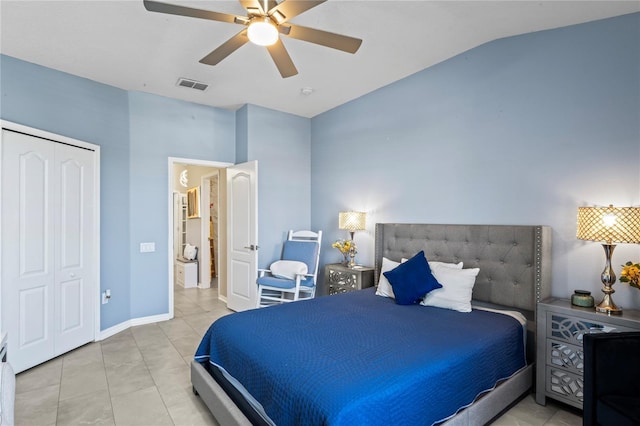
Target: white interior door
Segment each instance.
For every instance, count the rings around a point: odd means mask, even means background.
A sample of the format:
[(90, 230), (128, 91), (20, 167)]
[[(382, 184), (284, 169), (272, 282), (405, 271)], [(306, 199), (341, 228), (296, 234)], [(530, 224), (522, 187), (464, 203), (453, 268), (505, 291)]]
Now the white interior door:
[(54, 356), (54, 293), (55, 271), (54, 259), (55, 237), (51, 230), (55, 219), (52, 195), (54, 186), (54, 144), (49, 142), (13, 132), (3, 131), (2, 148), (2, 327), (8, 334), (8, 359), (16, 371), (21, 371)]
[(54, 254), (55, 264), (55, 303), (56, 327), (55, 354), (61, 354), (93, 340), (94, 336), (94, 247), (93, 222), (94, 214), (93, 193), (95, 189), (93, 178), (93, 165), (94, 153), (88, 150), (61, 144), (55, 144), (55, 174), (54, 199), (57, 204), (54, 210), (56, 217), (54, 228), (56, 250)]
[(228, 198), (227, 209), (228, 214), (227, 267), (228, 288), (227, 293), (227, 305), (229, 309), (236, 311), (248, 310), (256, 307), (257, 288), (256, 284), (257, 272), (257, 252), (258, 246), (257, 203), (257, 160), (246, 163), (239, 164), (227, 168), (227, 194)]
[(21, 133), (2, 130), (2, 199), (2, 285), (2, 330), (8, 332), (8, 358), (17, 373), (93, 340), (95, 331), (96, 266), (94, 208), (94, 155), (92, 151), (50, 141)]

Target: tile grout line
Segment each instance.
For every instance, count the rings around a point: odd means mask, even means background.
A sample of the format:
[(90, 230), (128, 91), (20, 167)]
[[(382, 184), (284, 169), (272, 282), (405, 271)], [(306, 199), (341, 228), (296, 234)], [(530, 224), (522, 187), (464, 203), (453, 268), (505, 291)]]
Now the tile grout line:
[(57, 426), (61, 400), (60, 400), (62, 388), (62, 380), (64, 368), (64, 355), (62, 355), (61, 358), (61, 362), (60, 373), (58, 383), (58, 394), (56, 406), (56, 412), (55, 423)]
[(115, 426), (117, 426), (115, 415), (115, 411), (113, 406), (113, 402), (111, 394), (111, 386), (109, 380), (109, 378), (106, 371), (106, 367), (104, 359), (104, 354), (103, 350), (102, 341), (101, 341), (97, 343), (101, 344), (100, 345), (100, 349), (103, 367), (107, 384), (107, 392), (109, 400), (109, 404), (111, 409), (111, 415)]

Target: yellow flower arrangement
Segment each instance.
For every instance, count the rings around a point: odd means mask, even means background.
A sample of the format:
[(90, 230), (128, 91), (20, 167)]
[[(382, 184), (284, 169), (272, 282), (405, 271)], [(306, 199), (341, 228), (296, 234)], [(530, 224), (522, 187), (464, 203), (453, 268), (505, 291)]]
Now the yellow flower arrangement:
[(332, 248), (337, 248), (343, 255), (348, 254), (353, 251), (353, 252), (357, 252), (357, 248), (355, 244), (352, 240), (338, 240), (332, 244)]
[(355, 255), (357, 252), (357, 248), (355, 244), (352, 240), (338, 240), (332, 244), (332, 248), (337, 248), (341, 253), (343, 257), (343, 261), (342, 262), (344, 265), (352, 267), (355, 263)]
[(629, 261), (623, 266), (619, 280), (620, 282), (624, 282), (629, 284), (630, 286), (635, 287), (640, 289), (640, 264)]

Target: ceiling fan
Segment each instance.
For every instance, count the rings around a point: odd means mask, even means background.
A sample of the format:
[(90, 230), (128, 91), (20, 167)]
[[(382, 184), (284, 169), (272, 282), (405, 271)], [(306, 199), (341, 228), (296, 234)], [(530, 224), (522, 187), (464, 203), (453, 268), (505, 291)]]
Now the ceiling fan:
[(281, 35), (351, 53), (356, 53), (363, 40), (351, 37), (312, 28), (292, 24), (287, 21), (298, 15), (326, 1), (327, 0), (284, 0), (279, 3), (274, 0), (238, 0), (247, 12), (247, 16), (241, 16), (204, 10), (148, 0), (143, 0), (144, 7), (149, 11), (216, 21), (239, 24), (246, 27), (203, 58), (198, 62), (209, 65), (216, 65), (236, 50), (249, 41), (266, 47), (282, 77), (286, 78), (297, 74), (298, 72), (279, 35)]

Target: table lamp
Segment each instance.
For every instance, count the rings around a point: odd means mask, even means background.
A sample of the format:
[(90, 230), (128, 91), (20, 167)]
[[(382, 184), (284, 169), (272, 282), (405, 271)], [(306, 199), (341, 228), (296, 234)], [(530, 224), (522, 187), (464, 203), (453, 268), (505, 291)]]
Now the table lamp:
[[(350, 233), (351, 241), (353, 244), (354, 234), (356, 230), (365, 230), (366, 220), (366, 212), (351, 211), (339, 212), (339, 229), (344, 230), (348, 230)], [(355, 267), (355, 245), (351, 244), (352, 248), (349, 253), (350, 259), (348, 265), (350, 267)]]
[(361, 230), (365, 230), (366, 220), (366, 212), (350, 211), (344, 212), (339, 212), (339, 229), (344, 230), (348, 230), (350, 233), (351, 240), (353, 240), (355, 231)]
[(605, 252), (606, 260), (605, 267), (601, 275), (603, 286), (604, 299), (596, 306), (596, 311), (608, 314), (621, 314), (623, 310), (614, 303), (612, 295), (615, 291), (612, 287), (616, 280), (616, 276), (611, 264), (611, 258), (616, 245), (613, 243), (640, 243), (640, 207), (615, 207), (611, 205), (607, 207), (579, 207), (577, 221), (577, 239), (601, 242)]

